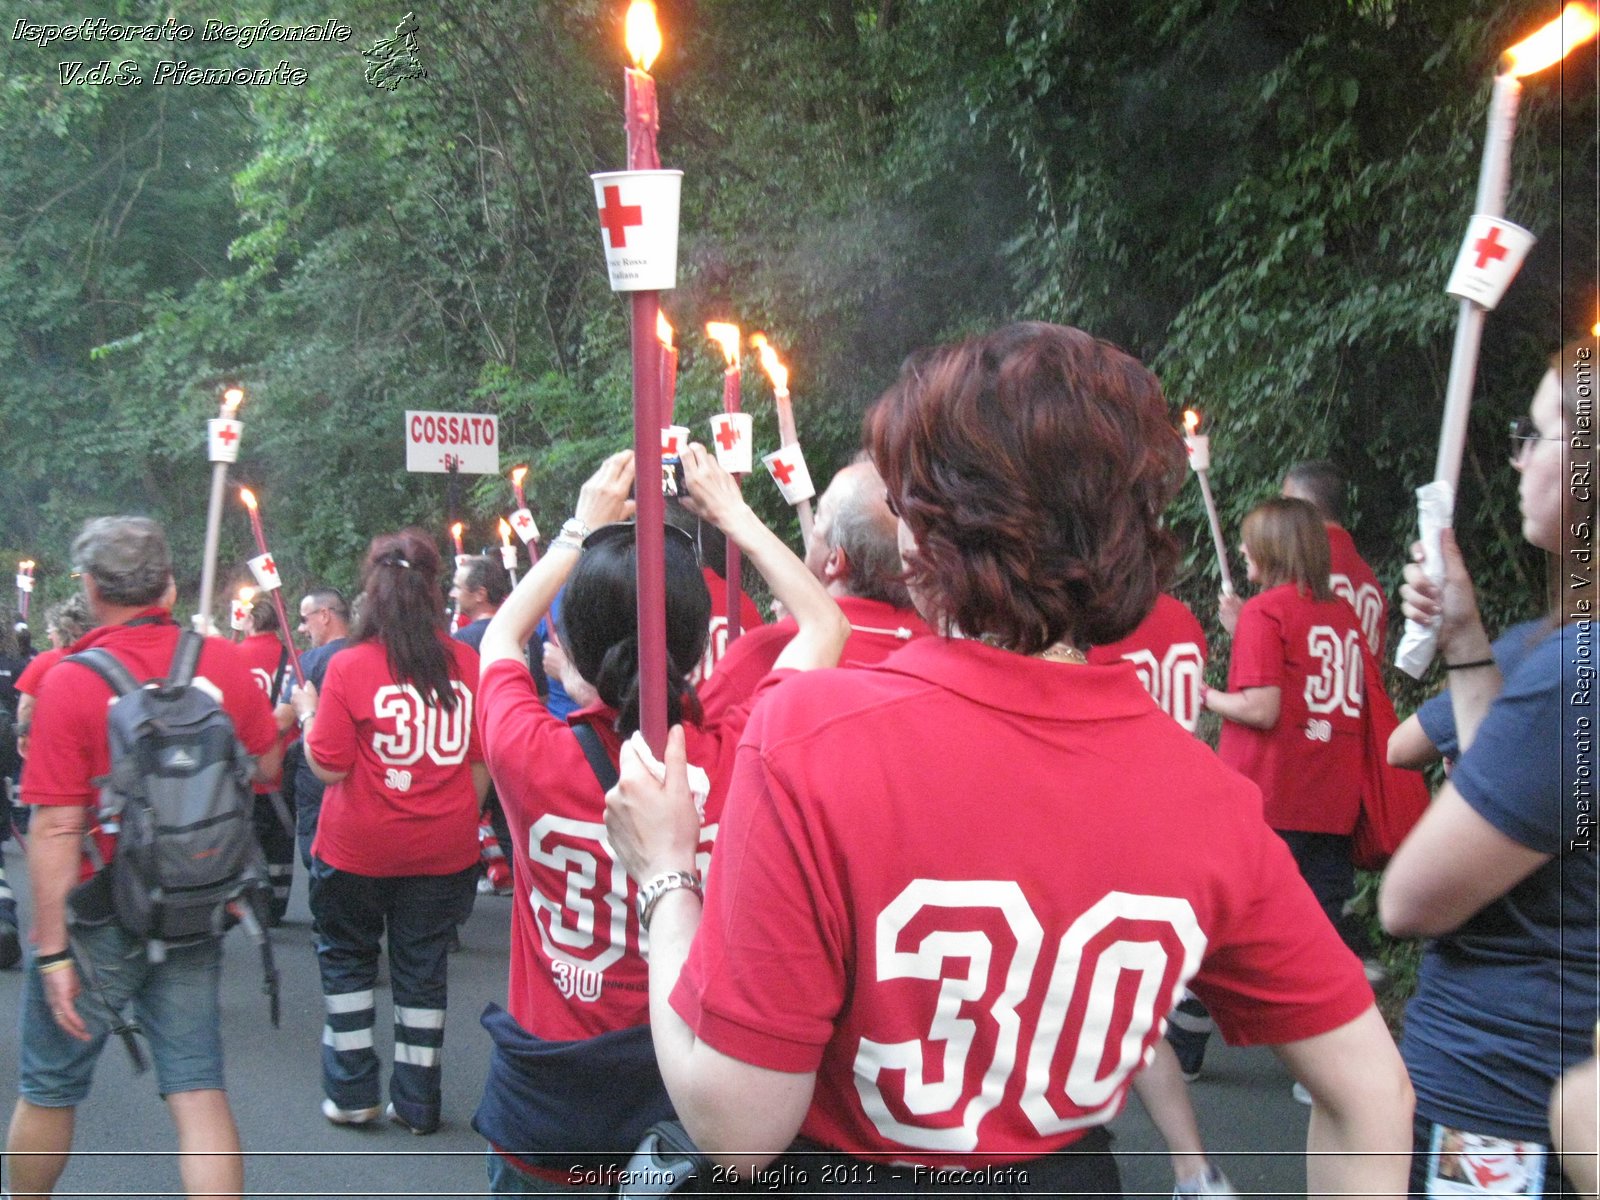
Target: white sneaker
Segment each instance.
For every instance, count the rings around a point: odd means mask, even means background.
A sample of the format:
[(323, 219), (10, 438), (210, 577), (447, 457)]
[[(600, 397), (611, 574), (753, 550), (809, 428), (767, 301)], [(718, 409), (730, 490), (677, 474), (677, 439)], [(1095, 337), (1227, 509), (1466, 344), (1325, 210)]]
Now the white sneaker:
[(382, 1111), (378, 1106), (356, 1109), (342, 1109), (329, 1098), (323, 1098), (321, 1110), (326, 1119), (335, 1125), (365, 1125), (377, 1119)]
[(1293, 1097), (1298, 1103), (1308, 1106), (1312, 1106), (1314, 1102), (1312, 1095), (1309, 1091), (1303, 1084), (1296, 1082), (1293, 1086), (1292, 1093)]

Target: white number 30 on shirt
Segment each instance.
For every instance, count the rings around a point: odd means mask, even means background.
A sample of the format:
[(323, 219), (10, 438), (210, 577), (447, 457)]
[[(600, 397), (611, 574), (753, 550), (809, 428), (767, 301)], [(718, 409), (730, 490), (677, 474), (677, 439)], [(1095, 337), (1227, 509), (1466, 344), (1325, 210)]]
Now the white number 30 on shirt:
[[(1110, 891), (1069, 925), (1057, 944), (1042, 996), (1032, 994), (1045, 931), (1014, 881), (953, 881), (915, 879), (881, 913), (876, 924), (876, 976), (879, 983), (900, 979), (936, 980), (940, 984), (928, 1032), (919, 1039), (890, 1043), (861, 1039), (853, 1069), (864, 1110), (881, 1133), (906, 1147), (968, 1153), (978, 1145), (978, 1125), (1000, 1103), (1019, 1064), (1020, 1005), (1029, 1000), (1040, 1013), (1020, 1064), (1025, 1074), (1020, 1106), (1034, 1128), (1043, 1136), (1102, 1123), (1114, 1114), (1158, 1027), (1200, 965), (1206, 939), (1187, 900)], [(915, 917), (927, 908), (998, 911), (1016, 942), (1009, 962), (996, 963), (996, 945), (971, 917), (917, 922), (926, 932), (914, 948), (900, 949), (901, 937)], [(991, 992), (991, 973), (1003, 971), (1003, 983), (987, 1010), (982, 1046), (977, 1046), (978, 1022), (961, 1013)], [(1077, 1012), (1064, 1078), (1051, 1079), (1071, 1012)], [(891, 1090), (902, 1111), (924, 1121), (913, 1125), (896, 1117), (885, 1094)], [(949, 959), (965, 960), (966, 972), (947, 976), (944, 966)], [(923, 1063), (941, 1063), (930, 1079)], [(1126, 975), (1135, 976), (1132, 988), (1122, 986)], [(988, 1061), (972, 1062), (975, 1051)]]

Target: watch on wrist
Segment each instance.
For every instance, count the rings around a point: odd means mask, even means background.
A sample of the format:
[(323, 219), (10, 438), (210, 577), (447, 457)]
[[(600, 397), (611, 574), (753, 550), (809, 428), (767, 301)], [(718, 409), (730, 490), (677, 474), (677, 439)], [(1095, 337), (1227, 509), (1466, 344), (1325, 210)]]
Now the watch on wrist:
[(592, 533), (592, 529), (576, 516), (566, 519), (561, 528), (557, 537), (568, 538), (580, 544)]

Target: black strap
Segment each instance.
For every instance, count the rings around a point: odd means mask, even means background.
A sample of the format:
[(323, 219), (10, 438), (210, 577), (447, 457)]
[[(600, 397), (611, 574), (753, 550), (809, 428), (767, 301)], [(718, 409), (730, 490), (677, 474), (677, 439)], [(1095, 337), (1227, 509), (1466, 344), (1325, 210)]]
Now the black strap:
[(590, 724), (580, 723), (572, 726), (573, 731), (603, 791), (608, 792), (618, 783), (620, 777), (618, 768), (611, 761), (598, 734)]
[(119, 697), (133, 693), (142, 686), (116, 657), (103, 648), (95, 647), (67, 656), (62, 662), (74, 662), (89, 668), (108, 684)]
[(173, 689), (186, 688), (192, 684), (204, 644), (204, 637), (196, 631), (186, 629), (181, 632), (168, 675), (166, 687)]
[(269, 705), (276, 706), (279, 702), (278, 698), (281, 694), (284, 676), (289, 660), (288, 649), (287, 645), (281, 645), (279, 663), (273, 678), (271, 689), (268, 697)]

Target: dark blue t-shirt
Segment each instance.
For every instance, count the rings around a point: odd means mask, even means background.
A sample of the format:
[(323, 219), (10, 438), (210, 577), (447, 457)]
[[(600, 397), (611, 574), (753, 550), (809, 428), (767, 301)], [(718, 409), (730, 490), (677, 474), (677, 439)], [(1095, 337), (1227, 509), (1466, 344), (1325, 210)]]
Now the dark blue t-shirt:
[(1526, 847), (1553, 856), (1549, 862), (1451, 933), (1426, 944), (1416, 996), (1407, 1009), (1402, 1051), (1415, 1087), (1418, 1113), (1432, 1121), (1481, 1133), (1549, 1144), (1547, 1108), (1552, 1085), (1562, 1070), (1589, 1056), (1600, 1002), (1600, 916), (1597, 912), (1597, 862), (1594, 837), (1596, 697), (1595, 676), (1600, 628), (1587, 621), (1569, 624), (1536, 643), (1509, 677), (1451, 778), (1464, 800), (1497, 830)]
[[(547, 678), (548, 693), (545, 705), (553, 717), (564, 721), (569, 714), (577, 710), (578, 705), (565, 690), (558, 677), (551, 676)], [(533, 640), (541, 645), (550, 639), (552, 629), (559, 627), (561, 605), (564, 593), (564, 589), (554, 596), (547, 618), (538, 623)]]
[(457, 640), (466, 644), (475, 650), (480, 650), (483, 637), (491, 618), (484, 617), (473, 621), (455, 632), (452, 636)]
[[(1446, 688), (1422, 704), (1415, 713), (1424, 732), (1432, 743), (1446, 759), (1453, 761), (1459, 754), (1450, 690)], [(1540, 633), (1549, 631), (1548, 621), (1543, 618), (1520, 623), (1509, 628), (1492, 645), (1491, 652), (1504, 678), (1509, 679), (1526, 655), (1538, 641)]]

